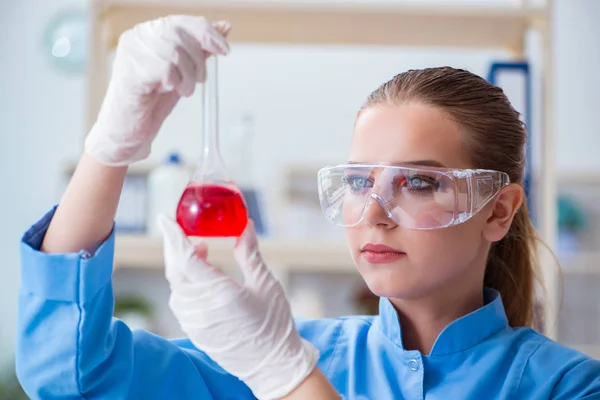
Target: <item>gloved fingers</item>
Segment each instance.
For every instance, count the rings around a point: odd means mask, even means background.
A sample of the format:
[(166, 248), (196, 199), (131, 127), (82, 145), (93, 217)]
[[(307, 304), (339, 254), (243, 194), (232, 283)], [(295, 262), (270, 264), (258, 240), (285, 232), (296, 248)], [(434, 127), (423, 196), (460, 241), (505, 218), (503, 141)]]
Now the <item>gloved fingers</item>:
[[(156, 46), (156, 57), (164, 63), (177, 64), (179, 77), (170, 70), (168, 85), (165, 86), (167, 90), (174, 88), (182, 96), (190, 96), (196, 88), (189, 81), (192, 77), (195, 82), (204, 82), (206, 78), (205, 59), (211, 54), (225, 54), (229, 51), (229, 47), (224, 37), (219, 33), (215, 27), (204, 18), (184, 15), (174, 15), (160, 19), (168, 27), (163, 28), (161, 35), (157, 36), (155, 31), (148, 33), (156, 35), (153, 39), (163, 42), (161, 46)], [(177, 82), (173, 86), (172, 79)]]
[(185, 271), (178, 268), (167, 267), (166, 273), (170, 275), (167, 278), (173, 293), (204, 304), (210, 304), (218, 299), (227, 298), (228, 303), (241, 294), (239, 292), (245, 288), (229, 276), (220, 269), (199, 258), (194, 261), (193, 265), (189, 265)]
[(160, 214), (157, 219), (157, 222), (163, 234), (164, 244), (164, 250), (165, 256), (170, 256), (169, 261), (176, 261), (179, 263), (187, 262), (195, 252), (195, 248), (177, 223), (177, 222), (163, 214)]
[(200, 42), (184, 29), (179, 27), (177, 30), (179, 39), (186, 53), (193, 63), (195, 68), (196, 74), (194, 78), (196, 82), (204, 82), (206, 75), (206, 58), (208, 53), (203, 50)]
[(209, 30), (209, 34), (201, 37), (201, 43), (204, 50), (209, 52), (213, 54), (225, 55), (229, 53), (230, 49), (229, 45), (224, 36), (219, 33), (215, 28), (211, 26), (212, 29)]
[(213, 25), (217, 31), (218, 32), (224, 37), (226, 38), (228, 35), (231, 29), (231, 25), (229, 21), (222, 20), (214, 23), (213, 24)]
[(199, 244), (195, 246), (195, 256), (203, 261), (206, 261), (208, 256), (208, 245), (204, 242), (200, 242)]
[(161, 87), (158, 89), (159, 93), (163, 93), (170, 92), (181, 84), (182, 80), (182, 77), (180, 72), (176, 65), (172, 64), (168, 64), (167, 68), (161, 80)]
[(245, 314), (239, 310), (247, 311), (245, 308), (236, 306), (241, 302), (245, 303), (249, 302), (248, 291), (239, 285), (228, 277), (225, 276), (220, 280), (211, 285), (201, 285), (195, 284), (178, 286), (175, 290), (172, 290), (169, 301), (169, 305), (176, 315), (182, 319), (193, 319), (197, 314), (207, 315), (211, 315), (215, 318), (221, 317), (226, 319), (230, 319), (239, 315), (241, 319)]
[(234, 257), (243, 274), (244, 282), (246, 286), (256, 290), (267, 291), (272, 284), (277, 282), (270, 271), (262, 259), (259, 251), (254, 222), (250, 218), (243, 233), (238, 239), (234, 248)]
[(161, 92), (171, 91), (181, 80), (181, 76), (173, 63), (175, 56), (172, 43), (173, 39), (169, 37), (169, 30), (163, 31), (165, 23), (164, 18), (137, 25), (133, 28), (123, 33), (120, 38), (114, 65), (114, 69), (120, 69), (123, 73), (129, 71), (134, 74), (120, 85), (129, 85), (132, 81), (155, 84), (161, 84), (157, 89), (154, 85), (135, 87), (143, 94), (148, 94), (154, 90)]
[(203, 17), (181, 15), (183, 16), (172, 16), (175, 25), (182, 27), (193, 37), (200, 43), (203, 50), (209, 53), (225, 55), (230, 51), (229, 46), (224, 36), (220, 34), (214, 26)]
[(175, 87), (176, 92), (183, 97), (188, 97), (192, 95), (196, 86), (197, 68), (195, 63), (183, 48), (179, 47), (176, 51), (177, 57), (176, 63), (182, 80)]
[[(217, 32), (223, 36), (226, 39), (231, 29), (231, 25), (228, 21), (222, 20), (214, 23), (213, 22), (213, 26)], [(211, 56), (211, 53), (205, 51), (203, 52), (206, 57), (207, 58)], [(199, 82), (203, 82), (205, 78), (205, 76), (199, 80)]]
[(192, 244), (176, 221), (162, 214), (158, 218), (158, 223), (163, 233), (164, 241), (165, 274), (172, 287), (180, 288), (186, 285), (195, 284), (209, 286), (229, 278), (219, 269), (206, 262), (205, 260), (198, 256), (198, 252), (202, 253), (208, 250), (202, 248), (202, 243), (197, 247)]

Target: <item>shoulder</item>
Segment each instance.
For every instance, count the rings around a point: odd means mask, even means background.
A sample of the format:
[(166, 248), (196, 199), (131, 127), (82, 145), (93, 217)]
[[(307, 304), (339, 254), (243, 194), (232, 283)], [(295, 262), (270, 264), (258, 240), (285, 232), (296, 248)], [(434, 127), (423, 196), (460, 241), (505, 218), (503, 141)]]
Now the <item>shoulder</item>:
[(327, 371), (335, 364), (335, 360), (340, 353), (340, 349), (354, 346), (358, 342), (367, 335), (376, 317), (370, 316), (350, 316), (346, 317), (315, 319), (295, 319), (296, 328), (301, 336), (313, 344), (320, 352), (319, 366), (322, 370)]
[(582, 365), (589, 366), (590, 369), (595, 368), (599, 380), (600, 378), (600, 360), (595, 359), (590, 356), (570, 347), (555, 341), (533, 330), (527, 329), (528, 341), (533, 342), (535, 349), (532, 353), (529, 359), (529, 364), (534, 365), (540, 364), (540, 368), (555, 370), (560, 366), (560, 370), (565, 372)]
[(523, 372), (520, 385), (521, 389), (526, 389), (546, 390), (551, 397), (570, 398), (582, 398), (586, 396), (597, 395), (600, 399), (600, 360), (595, 359), (590, 356), (555, 341), (541, 334), (530, 329), (515, 329), (514, 334), (523, 336), (522, 346), (530, 350), (523, 367)]
[(135, 362), (153, 372), (136, 377), (140, 387), (147, 386), (147, 380), (153, 380), (170, 382), (179, 394), (179, 398), (193, 398), (199, 394), (201, 399), (203, 393), (210, 394), (216, 398), (223, 395), (233, 395), (241, 399), (253, 399), (251, 391), (243, 382), (223, 369), (205, 353), (196, 348), (188, 338), (176, 339), (166, 339), (144, 330), (134, 330), (133, 335)]

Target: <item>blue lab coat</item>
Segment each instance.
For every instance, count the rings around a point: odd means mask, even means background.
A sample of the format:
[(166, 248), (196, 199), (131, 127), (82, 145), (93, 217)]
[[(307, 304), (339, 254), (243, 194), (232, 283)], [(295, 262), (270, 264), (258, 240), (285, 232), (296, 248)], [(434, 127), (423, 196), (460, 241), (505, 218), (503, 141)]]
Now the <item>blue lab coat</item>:
[[(166, 399), (170, 400), (249, 399), (255, 398), (245, 384), (222, 369), (186, 339), (168, 340), (142, 330), (132, 331), (124, 323), (113, 317), (113, 291), (111, 278), (113, 270), (114, 232), (93, 255), (85, 251), (71, 254), (43, 254), (39, 249), (55, 209), (53, 209), (23, 235), (21, 246), (22, 266), (19, 305), (16, 363), (18, 378), (29, 396), (34, 399)], [(441, 332), (429, 355), (403, 349), (401, 328), (397, 314), (388, 299), (381, 299), (379, 316), (337, 318), (317, 320), (297, 320), (297, 328), (302, 336), (313, 343), (320, 351), (319, 367), (345, 399), (399, 400), (508, 399), (600, 399), (600, 362), (552, 341), (530, 329), (509, 327), (500, 296), (496, 291), (486, 289), (484, 307), (453, 322)]]

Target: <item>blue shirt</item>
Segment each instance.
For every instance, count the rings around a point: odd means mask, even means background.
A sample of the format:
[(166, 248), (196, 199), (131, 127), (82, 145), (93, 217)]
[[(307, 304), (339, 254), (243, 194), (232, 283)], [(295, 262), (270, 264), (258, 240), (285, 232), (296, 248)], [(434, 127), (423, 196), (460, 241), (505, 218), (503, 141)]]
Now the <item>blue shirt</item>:
[[(32, 399), (254, 399), (246, 385), (223, 370), (187, 340), (168, 340), (142, 330), (132, 332), (124, 323), (113, 317), (112, 269), (114, 248), (114, 232), (93, 255), (83, 251), (71, 254), (46, 254), (38, 251), (53, 214), (54, 209), (25, 233), (21, 243), (22, 267), (18, 317), (17, 372), (20, 382)], [(484, 307), (453, 322), (442, 331), (429, 355), (403, 349), (401, 329), (397, 314), (388, 299), (381, 299), (379, 316), (338, 318), (317, 320), (297, 320), (297, 328), (302, 336), (313, 343), (320, 351), (319, 367), (345, 399), (411, 399), (443, 400), (466, 399), (600, 399), (600, 361), (565, 347), (529, 329), (509, 327), (500, 296), (496, 291), (486, 290)]]

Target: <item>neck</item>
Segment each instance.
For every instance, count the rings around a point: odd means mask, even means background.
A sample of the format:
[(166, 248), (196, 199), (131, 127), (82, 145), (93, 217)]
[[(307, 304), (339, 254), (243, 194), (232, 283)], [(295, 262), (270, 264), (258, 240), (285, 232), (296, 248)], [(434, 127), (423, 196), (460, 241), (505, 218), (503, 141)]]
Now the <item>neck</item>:
[(448, 289), (453, 286), (451, 290), (443, 291), (437, 291), (435, 297), (412, 299), (390, 299), (398, 313), (399, 318), (401, 322), (403, 345), (406, 350), (417, 350), (424, 354), (430, 354), (433, 345), (444, 328), (453, 321), (482, 307), (484, 303), (483, 291), (480, 286), (468, 291), (453, 285), (447, 285)]

